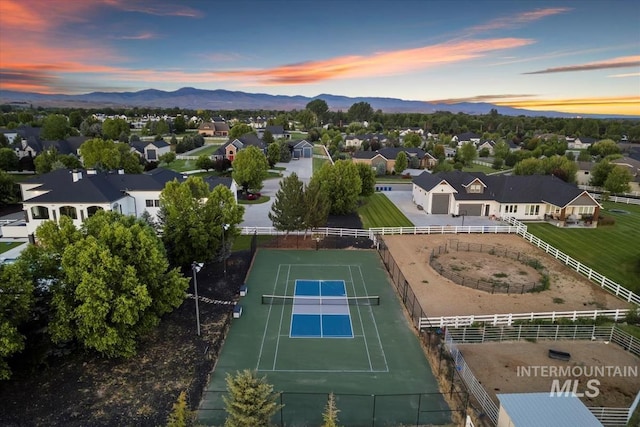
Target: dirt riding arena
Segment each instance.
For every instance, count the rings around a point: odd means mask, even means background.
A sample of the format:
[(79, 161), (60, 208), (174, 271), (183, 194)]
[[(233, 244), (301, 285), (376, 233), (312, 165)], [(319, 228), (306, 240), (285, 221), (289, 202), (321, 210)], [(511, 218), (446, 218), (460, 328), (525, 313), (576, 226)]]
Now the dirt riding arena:
[[(618, 299), (519, 236), (510, 234), (448, 234), (438, 235), (384, 236), (384, 242), (417, 296), (427, 316), (477, 315), (503, 313), (520, 313), (627, 308), (629, 304)], [(494, 294), (459, 285), (437, 273), (429, 264), (429, 257), (432, 250), (448, 243), (452, 240), (464, 243), (490, 245), (517, 252), (540, 261), (549, 276), (549, 289), (538, 293)], [(497, 273), (513, 277), (537, 278), (535, 271), (528, 272), (526, 266), (516, 260), (475, 252), (455, 252), (437, 259), (445, 268), (464, 269), (464, 275), (485, 279)]]
[[(560, 379), (560, 387), (568, 380), (579, 380), (577, 392), (593, 394), (593, 389), (587, 387), (587, 381), (594, 379), (599, 381), (600, 385), (592, 384), (599, 391), (595, 397), (584, 397), (580, 399), (589, 407), (630, 407), (637, 393), (640, 383), (640, 378), (633, 375), (635, 366), (635, 374), (639, 371), (640, 359), (613, 343), (582, 341), (542, 341), (535, 343), (524, 341), (517, 342), (494, 342), (478, 344), (458, 344), (457, 346), (471, 370), (497, 404), (496, 393), (550, 392), (554, 378)], [(582, 376), (558, 377), (550, 375), (539, 370), (537, 376), (531, 368), (528, 373), (521, 369), (534, 366), (543, 367), (576, 367), (576, 374), (584, 373)], [(626, 370), (627, 375), (618, 375), (612, 369), (608, 375), (601, 376), (591, 370), (594, 367), (633, 367)], [(562, 361), (548, 358), (548, 349), (564, 351), (571, 354), (571, 361)], [(625, 370), (617, 371), (622, 374)]]

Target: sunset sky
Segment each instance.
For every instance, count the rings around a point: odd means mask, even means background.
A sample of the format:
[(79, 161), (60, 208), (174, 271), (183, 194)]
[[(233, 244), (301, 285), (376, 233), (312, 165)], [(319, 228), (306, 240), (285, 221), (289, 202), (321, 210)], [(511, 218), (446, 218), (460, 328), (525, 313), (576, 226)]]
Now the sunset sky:
[(0, 89), (47, 93), (77, 94), (98, 91), (134, 91), (152, 88), (172, 91), (184, 87), (236, 90), (255, 93), (314, 96), (324, 93), (348, 96), (386, 97), (435, 102), (484, 102), (536, 110), (552, 110), (576, 113), (640, 115), (640, 0), (529, 1), (347, 0), (222, 1), (66, 0), (0, 0)]

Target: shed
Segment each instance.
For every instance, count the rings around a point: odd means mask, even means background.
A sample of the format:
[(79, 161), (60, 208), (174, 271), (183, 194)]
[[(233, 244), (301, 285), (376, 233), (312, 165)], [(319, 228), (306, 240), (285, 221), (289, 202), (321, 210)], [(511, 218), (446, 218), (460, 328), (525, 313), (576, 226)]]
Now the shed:
[(603, 427), (602, 423), (596, 418), (577, 396), (572, 394), (568, 396), (544, 392), (542, 393), (523, 393), (497, 394), (500, 404), (500, 408), (497, 427), (564, 427), (569, 426), (592, 427)]

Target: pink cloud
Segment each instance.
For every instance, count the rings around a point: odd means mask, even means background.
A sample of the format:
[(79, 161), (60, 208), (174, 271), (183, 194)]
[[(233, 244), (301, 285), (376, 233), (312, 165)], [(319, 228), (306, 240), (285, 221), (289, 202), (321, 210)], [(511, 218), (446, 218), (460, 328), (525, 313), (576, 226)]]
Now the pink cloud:
[(251, 78), (258, 79), (260, 84), (273, 85), (279, 85), (312, 83), (330, 79), (340, 78), (375, 77), (406, 73), (443, 64), (452, 63), (468, 60), (483, 56), (488, 52), (515, 48), (531, 44), (533, 40), (512, 38), (501, 39), (467, 40), (395, 51), (374, 53), (368, 56), (347, 56), (318, 61), (310, 61), (305, 63), (285, 65), (267, 69), (238, 70), (214, 73), (220, 77), (230, 79), (240, 79)]
[(202, 12), (190, 7), (184, 6), (177, 2), (170, 4), (161, 4), (151, 3), (143, 4), (139, 2), (128, 0), (102, 0), (103, 4), (128, 12), (133, 12), (161, 16), (174, 16), (194, 18), (200, 18), (204, 16)]

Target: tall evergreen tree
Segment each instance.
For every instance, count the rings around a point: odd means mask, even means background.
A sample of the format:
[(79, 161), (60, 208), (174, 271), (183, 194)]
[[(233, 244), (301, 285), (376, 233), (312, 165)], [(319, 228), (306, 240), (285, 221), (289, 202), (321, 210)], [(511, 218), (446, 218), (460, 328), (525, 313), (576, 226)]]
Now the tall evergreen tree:
[(275, 228), (282, 231), (295, 231), (304, 229), (305, 210), (303, 184), (294, 172), (291, 175), (282, 179), (280, 183), (280, 188), (276, 194), (276, 198), (268, 215), (269, 219), (272, 221)]
[(241, 372), (237, 372), (234, 377), (227, 373), (226, 380), (228, 396), (223, 396), (223, 400), (226, 408), (227, 416), (224, 427), (244, 427), (267, 426), (271, 426), (271, 417), (282, 407), (277, 402), (279, 394), (273, 391), (273, 386), (266, 382), (266, 377), (257, 378), (256, 371), (245, 370)]

